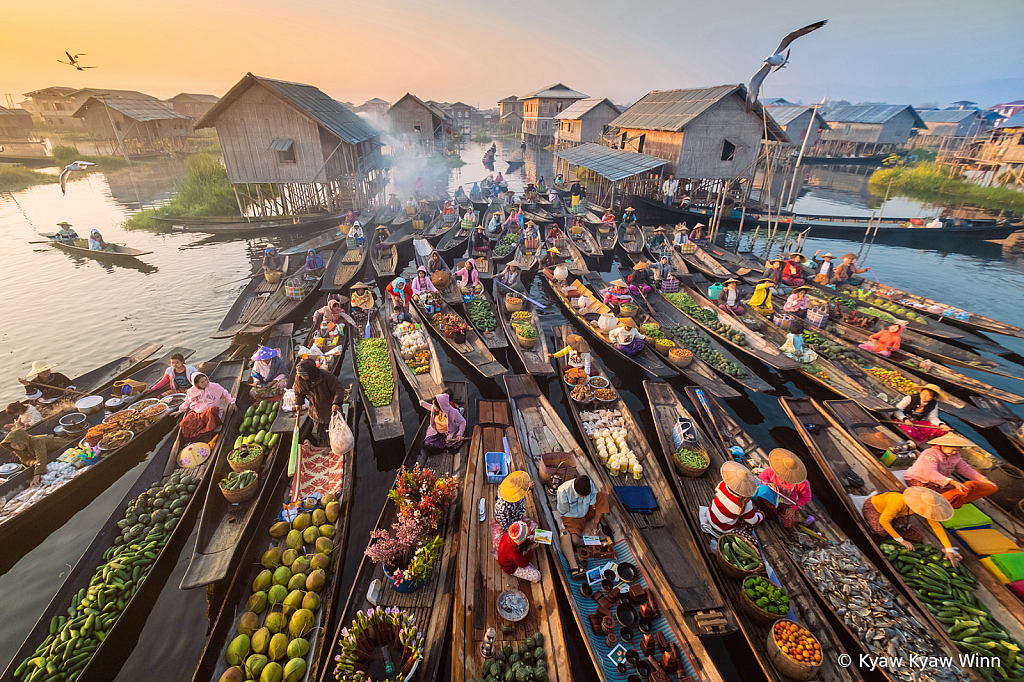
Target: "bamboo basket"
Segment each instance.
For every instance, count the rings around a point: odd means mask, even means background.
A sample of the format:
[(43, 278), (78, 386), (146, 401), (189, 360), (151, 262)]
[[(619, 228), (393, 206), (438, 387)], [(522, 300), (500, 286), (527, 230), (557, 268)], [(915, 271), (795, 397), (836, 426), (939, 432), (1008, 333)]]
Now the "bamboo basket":
[(537, 342), (537, 335), (531, 338), (525, 337), (519, 333), (519, 331), (517, 328), (517, 340), (521, 347), (527, 350), (532, 350), (536, 346)]
[(218, 485), (226, 500), (233, 504), (245, 502), (254, 497), (258, 490), (259, 479), (257, 474), (255, 479), (247, 486), (238, 490), (225, 490)]
[[(809, 663), (797, 661), (781, 651), (774, 637), (774, 625), (767, 634), (767, 651), (769, 660), (774, 668), (782, 674), (795, 680), (806, 681), (812, 679), (820, 667), (821, 663)], [(780, 622), (792, 623), (787, 619), (780, 619)]]
[(669, 353), (668, 356), (671, 363), (678, 367), (685, 368), (692, 362), (693, 356), (692, 352), (688, 352), (688, 354), (680, 357), (675, 357), (671, 355), (671, 350), (682, 350), (686, 351), (688, 350), (677, 345), (676, 347), (669, 349)]
[(632, 318), (637, 314), (639, 310), (639, 306), (633, 303), (625, 303), (620, 306), (619, 311), (619, 316), (625, 318)]
[(240, 473), (244, 471), (259, 471), (266, 454), (266, 450), (262, 446), (253, 444), (246, 446), (251, 450), (258, 449), (259, 453), (257, 457), (245, 463), (237, 463), (231, 460), (231, 456), (239, 450), (233, 450), (228, 456), (228, 463), (232, 470)]
[(279, 271), (267, 271), (265, 274), (265, 278), (268, 283), (273, 284), (277, 283), (282, 279), (283, 273)]
[(699, 469), (691, 467), (682, 463), (672, 452), (671, 459), (676, 469), (684, 476), (693, 478), (697, 478), (703, 475), (708, 468), (709, 460), (707, 453), (703, 448), (695, 443), (686, 445), (687, 449), (698, 451), (704, 456), (705, 462), (704, 468)]
[(760, 608), (756, 603), (751, 600), (747, 594), (745, 589), (741, 589), (742, 596), (740, 604), (741, 608), (745, 611), (756, 621), (765, 625), (771, 625), (775, 622), (783, 618), (785, 614), (773, 614)]
[[(743, 542), (750, 546), (756, 553), (756, 549), (750, 541), (743, 537), (732, 533), (720, 536), (719, 541), (716, 551), (716, 560), (723, 573), (730, 577), (741, 580), (764, 573), (764, 561), (761, 561), (757, 568), (751, 571), (746, 571), (730, 563), (724, 556), (721, 551), (721, 541), (726, 537), (731, 537), (738, 538)], [(760, 611), (760, 608), (751, 602), (752, 606)], [(746, 592), (742, 589), (745, 597)]]

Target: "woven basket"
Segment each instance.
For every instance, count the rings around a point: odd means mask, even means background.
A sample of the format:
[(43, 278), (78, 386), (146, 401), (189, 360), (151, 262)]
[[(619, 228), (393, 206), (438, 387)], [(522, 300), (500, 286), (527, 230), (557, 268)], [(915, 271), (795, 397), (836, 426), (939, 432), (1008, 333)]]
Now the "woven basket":
[(675, 348), (671, 348), (668, 355), (670, 362), (675, 365), (682, 368), (689, 366), (693, 358), (692, 351), (690, 354), (679, 357), (672, 356), (671, 351), (676, 349), (681, 350), (687, 350), (676, 346)]
[(676, 345), (670, 346), (665, 346), (657, 343), (656, 339), (653, 344), (651, 344), (655, 351), (661, 355), (667, 357), (670, 350), (679, 346)]
[(283, 273), (279, 271), (266, 271), (265, 274), (265, 278), (268, 283), (275, 284), (281, 280)]
[(709, 459), (705, 450), (700, 446), (695, 443), (688, 443), (685, 448), (701, 452), (705, 459), (705, 466), (699, 469), (691, 467), (680, 462), (673, 451), (671, 457), (671, 461), (679, 473), (686, 477), (695, 478), (702, 476), (708, 467)]
[[(767, 649), (768, 657), (773, 667), (782, 674), (792, 679), (804, 681), (812, 679), (820, 667), (821, 663), (808, 663), (797, 661), (782, 652), (775, 640), (773, 632), (774, 628), (770, 628), (767, 637)], [(783, 622), (793, 622), (786, 619), (779, 619)]]
[[(508, 312), (518, 312), (522, 310), (523, 306), (523, 301), (521, 297), (509, 294), (505, 296), (505, 307)], [(510, 303), (510, 299), (518, 300), (518, 303)]]
[(757, 568), (751, 571), (746, 571), (730, 563), (724, 556), (721, 551), (721, 542), (723, 538), (728, 537), (738, 538), (743, 542), (747, 543), (752, 548), (756, 549), (746, 538), (733, 534), (726, 534), (719, 538), (719, 543), (716, 552), (716, 560), (723, 573), (731, 577), (741, 580), (763, 573), (764, 569), (763, 560)]
[(537, 342), (537, 336), (529, 338), (523, 336), (517, 332), (517, 340), (521, 347), (527, 350), (531, 350), (536, 346)]
[(259, 453), (257, 457), (245, 463), (237, 463), (231, 460), (231, 456), (238, 452), (238, 449), (232, 451), (228, 456), (228, 463), (232, 470), (236, 472), (251, 471), (258, 471), (265, 457), (266, 451), (262, 446), (253, 444), (247, 446), (249, 450), (258, 449)]
[(258, 476), (247, 486), (238, 490), (225, 490), (218, 485), (226, 500), (233, 504), (244, 502), (254, 497), (258, 490), (258, 485), (259, 481)]
[(556, 473), (560, 475), (563, 482), (575, 478), (577, 474), (576, 462), (575, 457), (572, 453), (560, 452), (556, 453), (542, 453), (540, 465), (538, 472), (541, 479), (545, 482), (550, 482), (552, 476)]
[(784, 614), (773, 614), (762, 609), (750, 599), (745, 589), (740, 589), (742, 596), (740, 605), (742, 610), (746, 611), (751, 617), (754, 620), (765, 625), (770, 625), (784, 617)]
[(619, 316), (626, 318), (631, 318), (635, 316), (639, 311), (639, 307), (635, 304), (627, 303), (623, 303), (619, 308)]

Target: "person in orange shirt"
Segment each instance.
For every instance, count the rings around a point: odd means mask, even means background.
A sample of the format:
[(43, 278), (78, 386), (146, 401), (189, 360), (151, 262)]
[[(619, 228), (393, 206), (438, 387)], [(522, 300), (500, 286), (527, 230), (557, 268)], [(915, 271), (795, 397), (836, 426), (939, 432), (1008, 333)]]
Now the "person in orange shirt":
[(954, 567), (958, 564), (961, 558), (957, 549), (953, 548), (941, 523), (952, 518), (954, 511), (948, 500), (935, 491), (921, 487), (911, 487), (901, 492), (889, 492), (872, 495), (865, 500), (862, 511), (865, 520), (875, 535), (882, 536), (889, 536), (909, 550), (914, 550), (914, 543), (921, 543), (924, 539), (923, 532), (911, 522), (911, 515), (916, 514), (927, 520), (930, 527), (943, 546), (943, 551)]
[(859, 345), (859, 347), (885, 357), (891, 356), (892, 351), (900, 349), (902, 326), (898, 324), (892, 324), (885, 330), (876, 333), (870, 336), (868, 342)]

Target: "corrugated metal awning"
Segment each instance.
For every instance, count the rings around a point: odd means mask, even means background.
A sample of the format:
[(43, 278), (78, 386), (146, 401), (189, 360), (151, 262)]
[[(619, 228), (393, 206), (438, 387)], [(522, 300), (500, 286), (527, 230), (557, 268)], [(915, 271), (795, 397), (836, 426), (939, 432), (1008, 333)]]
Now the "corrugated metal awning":
[(285, 152), (289, 151), (293, 145), (293, 139), (274, 139), (269, 148), (270, 151)]
[(668, 163), (666, 160), (643, 154), (614, 149), (595, 143), (588, 143), (558, 152), (554, 155), (574, 165), (588, 169), (613, 182), (658, 168)]

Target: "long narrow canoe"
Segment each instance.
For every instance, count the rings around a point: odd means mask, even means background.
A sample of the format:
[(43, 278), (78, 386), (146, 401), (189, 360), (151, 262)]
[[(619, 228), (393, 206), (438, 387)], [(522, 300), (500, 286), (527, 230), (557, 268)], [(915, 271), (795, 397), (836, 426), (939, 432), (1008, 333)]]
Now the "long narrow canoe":
[(641, 254), (647, 244), (642, 229), (638, 224), (632, 234), (627, 234), (628, 230), (625, 226), (620, 224), (618, 231), (618, 243), (628, 254)]
[(403, 220), (400, 225), (394, 225), (391, 230), (389, 236), (383, 243), (387, 245), (400, 245), (413, 239), (423, 238), (427, 238), (426, 231), (428, 225), (432, 225), (432, 219), (426, 218), (421, 214), (417, 214), (413, 220)]
[[(840, 622), (848, 640), (853, 640), (874, 656), (889, 656), (890, 639), (877, 636), (878, 619), (871, 616), (883, 607), (889, 609), (887, 616), (905, 619), (910, 628), (902, 630), (903, 641), (896, 656), (914, 654), (957, 657), (958, 651), (941, 631), (926, 622), (918, 607), (907, 600), (886, 578), (880, 562), (871, 562), (832, 519), (823, 502), (816, 497), (803, 507), (804, 512), (816, 518), (811, 531), (817, 537), (796, 531), (786, 531), (774, 523), (762, 522), (757, 528), (765, 558), (774, 569), (788, 560), (804, 579), (807, 586), (817, 597), (819, 607), (832, 613), (834, 622)], [(703, 402), (694, 388), (686, 391), (693, 405), (700, 405), (700, 416), (706, 432), (724, 448), (739, 447), (748, 463), (762, 469), (770, 467), (768, 453), (744, 431), (714, 399), (706, 396)], [(847, 576), (833, 574), (833, 564), (854, 566), (858, 576), (865, 581), (846, 592), (839, 580), (849, 580)], [(893, 682), (912, 680), (911, 674), (919, 669), (904, 658), (897, 671), (876, 670)], [(864, 587), (869, 587), (884, 602), (872, 600)], [(945, 680), (960, 680), (958, 676), (950, 675)], [(900, 627), (896, 620), (892, 620), (893, 628)], [(775, 546), (783, 547), (784, 551), (774, 551)], [(819, 567), (823, 558), (826, 566)], [(862, 669), (868, 666), (850, 666)], [(861, 660), (859, 655), (852, 660)]]
[[(458, 343), (452, 336), (448, 336), (434, 321), (433, 315), (427, 313), (420, 301), (414, 297), (414, 304), (426, 322), (429, 329), (451, 349), (485, 377), (490, 378), (509, 371), (498, 362), (472, 327), (466, 328), (465, 341)], [(440, 314), (445, 315), (454, 315), (468, 325), (466, 321), (447, 305), (442, 304)]]
[[(507, 401), (477, 400), (479, 424), (474, 429), (465, 481), (460, 483), (463, 490), (457, 561), (457, 578), (453, 613), (452, 682), (463, 682), (483, 678), (481, 666), (488, 661), (481, 656), (480, 646), (489, 627), (495, 627), (497, 634), (494, 644), (496, 652), (508, 645), (516, 651), (536, 632), (542, 634), (548, 682), (558, 682), (571, 679), (569, 656), (565, 647), (556, 583), (558, 579), (546, 551), (539, 548), (532, 563), (541, 571), (541, 582), (533, 583), (505, 573), (492, 555), (493, 545), (490, 522), (494, 520), (494, 507), (499, 484), (488, 482), (485, 460), (485, 452), (508, 452), (512, 461), (512, 470), (522, 470), (525, 463), (515, 430), (508, 425), (511, 420)], [(517, 590), (526, 596), (529, 608), (524, 620), (512, 623), (503, 620), (496, 610), (499, 595), (505, 590)], [(539, 519), (533, 496), (528, 494), (524, 501), (527, 519)], [(482, 499), (485, 505), (484, 520), (478, 515), (478, 503)], [(507, 635), (499, 625), (512, 625), (512, 632)]]
[[(604, 333), (591, 323), (599, 318), (597, 313), (580, 314), (578, 309), (572, 304), (572, 300), (581, 296), (589, 296), (599, 300), (592, 289), (578, 279), (564, 287), (559, 283), (548, 278), (545, 271), (545, 281), (568, 316), (578, 330), (584, 330), (588, 336), (594, 339), (613, 356), (621, 360), (630, 362), (652, 376), (660, 378), (666, 378), (678, 375), (678, 371), (661, 360), (657, 353), (647, 346), (633, 355), (626, 355), (611, 342)], [(603, 311), (610, 310), (607, 306), (600, 304), (597, 309)], [(563, 288), (568, 289), (573, 295), (566, 294)], [(598, 282), (603, 285), (603, 281), (598, 276)]]
[(578, 237), (571, 234), (571, 232), (567, 234), (568, 240), (586, 256), (595, 259), (601, 258), (604, 254), (602, 246), (592, 232), (584, 225)]
[[(416, 307), (410, 307), (409, 312), (413, 319), (413, 323), (421, 327), (428, 357), (428, 372), (418, 374), (403, 361), (400, 361), (400, 341), (391, 333), (386, 334), (398, 366), (417, 399), (428, 401), (443, 391), (444, 386), (441, 368), (435, 345)], [(385, 296), (379, 311), (381, 327), (386, 330), (390, 325), (390, 321), (393, 310), (393, 303), (390, 296)]]
[[(441, 257), (441, 262), (443, 266), (443, 271), (449, 275), (449, 280), (447, 286), (439, 290), (446, 302), (450, 305), (457, 305), (462, 303), (462, 295), (460, 290), (454, 273), (445, 260)], [(417, 267), (426, 267), (429, 273), (429, 264), (431, 256), (435, 249), (425, 240), (421, 239), (417, 239), (413, 241), (415, 252), (415, 263)]]
[[(882, 565), (892, 581), (921, 611), (933, 627), (938, 628), (942, 625), (917, 597), (917, 592), (905, 582), (899, 572), (885, 557), (880, 548), (883, 539), (872, 532), (863, 517), (858, 504), (851, 496), (865, 496), (875, 492), (902, 492), (904, 484), (869, 453), (814, 401), (808, 398), (779, 398), (781, 402), (839, 503), (877, 557), (876, 564)], [(983, 567), (969, 549), (963, 548), (961, 566), (974, 575), (979, 583), (973, 594), (983, 606), (991, 612), (993, 620), (1005, 627), (1018, 642), (1024, 641), (1024, 611), (1020, 607), (1020, 602), (988, 570)], [(925, 521), (913, 521), (924, 532), (925, 541), (937, 548), (942, 545)], [(852, 471), (864, 481), (864, 486), (853, 487), (839, 478)], [(810, 423), (817, 426), (813, 433), (806, 428)]]
[(89, 248), (87, 239), (77, 239), (73, 245), (57, 240), (55, 233), (44, 233), (40, 235), (49, 240), (49, 244), (57, 248), (76, 255), (86, 256), (97, 260), (116, 261), (135, 261), (141, 256), (152, 254), (152, 251), (145, 251), (118, 244), (108, 243), (108, 250), (94, 250)]
[[(691, 272), (681, 254), (673, 249), (667, 252), (672, 275), (677, 279), (684, 281), (691, 276)], [(641, 252), (633, 253), (626, 253), (633, 265), (641, 263), (641, 261), (648, 262)]]
[(537, 333), (536, 343), (532, 349), (525, 348), (518, 340), (517, 334), (512, 322), (512, 313), (508, 311), (505, 305), (506, 297), (510, 292), (495, 281), (494, 290), (495, 305), (500, 322), (511, 344), (522, 361), (527, 373), (539, 376), (548, 376), (555, 373), (548, 355), (548, 344), (542, 321), (535, 306), (525, 297), (521, 297), (522, 303), (522, 311), (529, 313), (529, 323)]
[(310, 249), (320, 252), (322, 249), (335, 246), (346, 239), (347, 230), (344, 234), (339, 226), (335, 226), (329, 230), (296, 245), (279, 251), (281, 255), (289, 256), (294, 255), (304, 258)]
[(378, 241), (376, 230), (372, 239), (368, 238), (366, 248), (370, 249), (370, 260), (376, 272), (378, 277), (393, 277), (396, 271), (398, 258), (398, 249), (396, 245), (386, 245)]
[[(274, 291), (248, 321), (246, 325), (235, 333), (250, 336), (263, 334), (271, 330), (273, 326), (283, 321), (314, 295), (324, 274), (326, 267), (313, 271), (306, 270), (304, 264), (294, 274), (282, 278), (283, 285)], [(289, 282), (303, 285), (303, 292), (290, 294), (288, 288)], [(320, 253), (325, 263), (329, 262), (333, 254), (331, 250), (324, 250)]]
[[(569, 412), (575, 422), (592, 469), (598, 471), (602, 487), (612, 497), (618, 498), (625, 512), (620, 518), (636, 544), (645, 547), (647, 552), (662, 568), (673, 592), (684, 610), (687, 627), (704, 635), (723, 635), (737, 630), (736, 618), (723, 597), (707, 563), (700, 555), (698, 536), (688, 526), (675, 522), (683, 514), (641, 427), (617, 390), (615, 400), (584, 405), (571, 397), (572, 387), (565, 380), (566, 361), (561, 357), (558, 367)], [(642, 478), (637, 479), (633, 472), (612, 475), (602, 462), (595, 441), (586, 433), (583, 414), (599, 408), (619, 413), (624, 422), (626, 447), (635, 454), (642, 469)], [(633, 492), (637, 486), (649, 488), (658, 506), (651, 514), (629, 511), (620, 493)], [(563, 345), (570, 329), (567, 325), (553, 328), (556, 345)], [(597, 364), (591, 364), (591, 375), (609, 379)]]
[(482, 291), (475, 295), (474, 301), (483, 301), (488, 304), (494, 319), (495, 328), (488, 331), (481, 329), (470, 317), (468, 313), (470, 302), (464, 304), (463, 308), (466, 313), (465, 318), (470, 324), (489, 349), (495, 349), (508, 348), (509, 340), (499, 319), (500, 314), (497, 309), (497, 305), (489, 293), (485, 284)]
[[(282, 506), (295, 500), (293, 480), (288, 476), (286, 467), (281, 467), (267, 486), (264, 505), (256, 521), (255, 529), (238, 561), (221, 606), (213, 621), (200, 660), (192, 677), (193, 682), (218, 682), (228, 667), (226, 656), (228, 646), (238, 634), (236, 627), (247, 606), (255, 578), (264, 568), (260, 562), (264, 553), (281, 542), (269, 536), (268, 531), (279, 518)], [(317, 492), (336, 495), (340, 514), (334, 522), (335, 534), (332, 539), (335, 550), (333, 563), (327, 569), (327, 580), (320, 592), (320, 608), (314, 612), (314, 630), (307, 636), (311, 652), (306, 656), (307, 670), (300, 681), (317, 680), (324, 649), (331, 647), (327, 640), (328, 627), (338, 599), (344, 571), (343, 549), (346, 543), (352, 509), (354, 482), (354, 455), (339, 458), (334, 469), (318, 480), (328, 480), (340, 472), (340, 490), (330, 490), (323, 486)], [(358, 392), (350, 391), (348, 419), (352, 432), (356, 435)], [(305, 439), (309, 434), (308, 421), (298, 437)], [(297, 470), (302, 471), (304, 461), (300, 458)]]
[[(462, 228), (461, 221), (461, 217), (456, 219), (456, 224), (447, 231), (437, 244), (437, 249), (444, 256), (450, 256), (455, 253), (460, 247), (465, 249), (465, 245), (474, 230), (472, 229), (467, 230)], [(474, 212), (474, 228), (479, 222), (481, 214)]]
[[(540, 474), (541, 456), (548, 453), (566, 452), (575, 456), (577, 473), (589, 475), (596, 483), (597, 474), (572, 434), (539, 388), (534, 378), (528, 375), (510, 375), (505, 377), (505, 384), (517, 434), (521, 444), (526, 468), (535, 483), (533, 494), (540, 516), (537, 520), (543, 528), (553, 531), (554, 541), (549, 550), (576, 621), (601, 682), (620, 682), (624, 679), (609, 663), (607, 656), (610, 651), (604, 634), (596, 634), (588, 618), (596, 612), (596, 602), (581, 593), (582, 580), (572, 577), (570, 562), (579, 563), (558, 511), (553, 487)], [(684, 677), (691, 674), (695, 680), (719, 682), (723, 679), (699, 637), (687, 624), (686, 615), (663, 571), (676, 568), (661, 566), (638, 538), (635, 529), (629, 531), (622, 520), (625, 514), (614, 496), (609, 496), (610, 512), (601, 519), (610, 530), (615, 560), (632, 562), (641, 574), (640, 585), (655, 592), (661, 615), (654, 621), (655, 631), (662, 633), (671, 646), (677, 646)]]
[(542, 250), (542, 241), (538, 237), (537, 244), (537, 248), (532, 250), (525, 247), (525, 240), (521, 240), (515, 251), (515, 259), (520, 264), (522, 272), (526, 273), (532, 271), (537, 265), (541, 256)]
[(723, 281), (734, 276), (733, 272), (698, 246), (694, 245), (693, 251), (683, 254), (683, 259), (691, 266), (713, 280)]
[[(674, 389), (668, 383), (645, 381), (644, 385), (664, 458), (670, 465), (670, 476), (683, 513), (708, 563), (714, 565), (716, 558), (709, 541), (710, 537), (703, 533), (699, 517), (700, 506), (711, 506), (719, 479), (718, 471), (726, 460), (721, 451), (704, 432), (683, 405)], [(755, 528), (755, 536), (780, 585), (786, 590), (796, 622), (810, 630), (821, 646), (822, 666), (814, 678), (823, 681), (855, 680), (860, 678), (859, 669), (842, 669), (835, 661), (845, 652), (835, 631), (796, 567), (786, 556), (786, 546), (776, 540), (770, 528)], [(753, 618), (741, 607), (743, 581), (719, 574), (718, 579), (722, 592), (728, 596), (742, 632), (757, 659), (762, 671), (769, 680), (782, 682), (793, 679), (774, 668), (766, 645), (773, 627)], [(672, 429), (681, 417), (693, 422), (698, 444), (708, 456), (709, 466), (703, 475), (695, 478), (680, 475), (671, 463), (677, 450), (672, 443)]]
[[(183, 510), (176, 525), (168, 531), (163, 545), (133, 585), (121, 593), (124, 606), (117, 618), (106, 624), (105, 636), (101, 642), (92, 637), (85, 638), (97, 643), (90, 649), (86, 649), (87, 642), (82, 642), (85, 663), (76, 679), (84, 681), (109, 680), (126, 660), (151, 609), (176, 563), (180, 552), (190, 534), (207, 485), (212, 462), (222, 442), (217, 443), (210, 457), (202, 463), (187, 469), (179, 467), (178, 457), (182, 442), (179, 429), (175, 429), (164, 440), (139, 478), (118, 503), (74, 568), (67, 573), (63, 583), (0, 678), (4, 682), (13, 682), (16, 678), (14, 674), (24, 660), (35, 657), (50, 634), (51, 626), (60, 615), (66, 616), (77, 595), (85, 596), (97, 569), (109, 561), (108, 550), (115, 546), (115, 539), (122, 536), (122, 529), (117, 524), (125, 518), (127, 506), (154, 484), (166, 485), (174, 474), (189, 473), (198, 483), (182, 506)], [(210, 377), (233, 395), (237, 392), (241, 379), (242, 361), (226, 361), (220, 363)]]
[[(232, 471), (226, 457), (233, 451), (233, 444), (250, 406), (256, 404), (251, 401), (247, 383), (237, 398), (235, 409), (229, 421), (225, 422), (220, 436), (227, 444), (219, 450), (217, 459), (213, 464), (212, 482), (207, 491), (205, 502), (199, 517), (197, 537), (188, 567), (180, 583), (180, 589), (192, 589), (222, 580), (228, 576), (235, 557), (245, 537), (252, 529), (251, 525), (261, 506), (261, 493), (284, 464), (287, 444), (278, 443), (272, 447), (264, 447), (264, 460), (258, 472), (256, 496), (249, 501), (235, 504), (228, 501), (219, 489), (218, 483)], [(293, 326), (289, 323), (274, 327), (266, 345), (279, 351), (286, 364), (290, 364), (293, 357), (292, 338)]]
[[(401, 420), (398, 385), (398, 372), (393, 347), (388, 341), (386, 327), (380, 315), (371, 315), (368, 321), (369, 337), (364, 340), (364, 334), (355, 329), (350, 338), (350, 347), (348, 351), (351, 357), (353, 375), (358, 381), (364, 410), (367, 416), (374, 441), (384, 441), (402, 436), (405, 432)], [(387, 355), (388, 366), (377, 368), (368, 375), (360, 370), (358, 359), (360, 345), (370, 339), (378, 339), (382, 341)], [(366, 389), (366, 383), (375, 383), (384, 379), (384, 372), (390, 372), (392, 387), (389, 403), (377, 406), (372, 403)]]
[[(616, 225), (607, 225), (602, 222), (595, 225), (590, 226), (593, 232), (595, 238), (603, 251), (608, 252), (614, 250), (618, 243), (619, 237), (619, 231)], [(607, 229), (607, 232), (603, 232), (602, 229)]]
[(334, 293), (347, 289), (362, 273), (371, 250), (370, 240), (368, 238), (363, 246), (350, 249), (341, 245), (334, 253), (328, 263), (320, 285), (321, 292)]
[[(266, 280), (265, 274), (261, 271), (250, 279), (226, 314), (216, 332), (210, 335), (210, 338), (218, 339), (231, 338), (246, 329), (250, 323), (262, 310), (270, 298), (279, 291), (283, 289), (288, 276), (283, 276), (276, 282), (272, 283)], [(289, 269), (290, 257), (285, 257), (283, 269), (286, 274)]]
[(565, 237), (564, 246), (562, 256), (568, 255), (571, 260), (565, 264), (571, 273), (576, 274), (582, 274), (586, 273), (590, 270), (583, 253), (571, 238)]
[[(446, 634), (450, 623), (454, 584), (460, 540), (459, 528), (461, 512), (459, 502), (454, 500), (438, 528), (438, 533), (445, 542), (431, 574), (422, 588), (410, 594), (398, 593), (380, 565), (363, 555), (351, 590), (338, 613), (335, 629), (323, 651), (317, 658), (319, 667), (317, 679), (321, 682), (335, 680), (335, 657), (342, 631), (353, 623), (358, 612), (374, 608), (396, 608), (415, 617), (418, 630), (424, 636), (423, 657), (417, 665), (418, 680), (438, 680), (443, 650), (447, 642)], [(438, 476), (459, 475), (460, 487), (464, 479), (470, 442), (467, 438), (457, 450), (427, 457), (423, 465), (435, 471)], [(447, 382), (452, 391), (453, 403), (466, 409), (467, 429), (472, 422), (466, 382)], [(407, 454), (404, 465), (411, 470), (416, 460), (429, 423), (429, 416), (423, 420)], [(397, 519), (397, 510), (393, 502), (386, 500), (375, 528), (388, 530)], [(375, 602), (368, 601), (367, 593), (373, 580), (381, 588)]]
[[(485, 233), (490, 240), (496, 242), (500, 240), (502, 236), (507, 233), (508, 227), (505, 223), (506, 214), (500, 201), (491, 201), (487, 207), (480, 212), (480, 217), (479, 224), (485, 227)], [(497, 214), (500, 218), (497, 230), (489, 230), (492, 214)]]
[(1018, 466), (1024, 466), (1024, 419), (1009, 410), (1001, 401), (981, 396), (974, 396), (970, 400), (980, 408), (987, 411), (994, 416), (1006, 420), (997, 427), (1000, 433), (1015, 447), (1018, 452), (1015, 462)]

